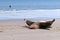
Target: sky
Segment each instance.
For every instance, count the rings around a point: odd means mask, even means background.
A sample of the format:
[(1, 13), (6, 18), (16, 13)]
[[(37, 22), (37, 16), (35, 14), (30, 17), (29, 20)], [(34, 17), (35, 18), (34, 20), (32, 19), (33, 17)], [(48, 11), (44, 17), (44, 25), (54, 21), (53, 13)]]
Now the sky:
[[(4, 10), (13, 9), (60, 9), (60, 0), (0, 0), (0, 9), (6, 9)], [(11, 5), (11, 8), (9, 8), (9, 5)]]

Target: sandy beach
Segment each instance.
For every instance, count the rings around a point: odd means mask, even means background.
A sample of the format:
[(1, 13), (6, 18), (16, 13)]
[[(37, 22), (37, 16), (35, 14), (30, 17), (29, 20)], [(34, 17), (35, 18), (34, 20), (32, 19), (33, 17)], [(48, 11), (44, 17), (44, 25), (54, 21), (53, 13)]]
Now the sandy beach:
[(23, 26), (25, 26), (26, 25), (24, 20), (17, 20), (13, 21), (15, 20), (7, 21), (0, 21), (0, 40), (60, 40), (60, 19), (56, 19), (56, 21), (52, 24), (52, 28), (49, 29), (51, 30), (39, 29), (29, 29)]

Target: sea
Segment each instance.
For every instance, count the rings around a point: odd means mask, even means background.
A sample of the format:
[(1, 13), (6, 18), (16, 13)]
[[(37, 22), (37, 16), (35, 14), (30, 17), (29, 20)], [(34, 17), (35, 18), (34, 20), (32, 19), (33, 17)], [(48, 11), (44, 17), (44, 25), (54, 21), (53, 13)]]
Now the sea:
[[(60, 0), (14, 0), (16, 1), (10, 0), (0, 0), (0, 20), (5, 20), (18, 19), (55, 19), (53, 18), (57, 19), (55, 18), (60, 18)], [(9, 1), (9, 2), (8, 3), (8, 1)]]
[(48, 10), (44, 9), (46, 10), (10, 10), (6, 11), (4, 10), (0, 10), (0, 20), (5, 20), (18, 19), (49, 19), (60, 18), (60, 9), (56, 9), (50, 10), (52, 9)]

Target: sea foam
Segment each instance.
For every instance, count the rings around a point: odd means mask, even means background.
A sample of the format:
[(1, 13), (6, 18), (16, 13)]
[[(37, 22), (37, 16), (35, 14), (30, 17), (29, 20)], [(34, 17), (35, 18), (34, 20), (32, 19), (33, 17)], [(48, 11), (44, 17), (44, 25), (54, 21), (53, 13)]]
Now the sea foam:
[(52, 10), (7, 10), (9, 11), (4, 10), (0, 10), (0, 20), (11, 19), (17, 19), (30, 18), (38, 18), (42, 17), (43, 20), (43, 16), (45, 18), (60, 18), (60, 9), (54, 9)]

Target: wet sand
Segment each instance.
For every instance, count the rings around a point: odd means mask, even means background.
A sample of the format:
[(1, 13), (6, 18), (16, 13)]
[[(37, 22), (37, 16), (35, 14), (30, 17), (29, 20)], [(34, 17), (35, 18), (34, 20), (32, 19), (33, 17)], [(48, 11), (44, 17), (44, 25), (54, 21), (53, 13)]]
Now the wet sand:
[(9, 21), (0, 21), (0, 40), (60, 40), (60, 19), (56, 19), (56, 21), (52, 24), (52, 28), (49, 29), (51, 30), (39, 29), (29, 29), (23, 26), (25, 26), (26, 25), (24, 20), (19, 20), (11, 21), (13, 20)]

